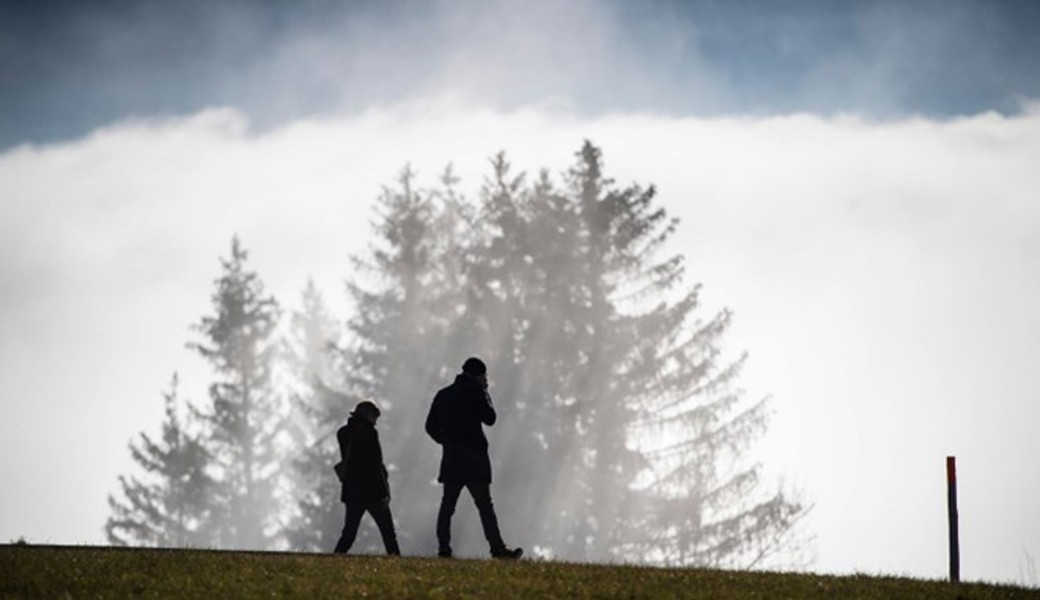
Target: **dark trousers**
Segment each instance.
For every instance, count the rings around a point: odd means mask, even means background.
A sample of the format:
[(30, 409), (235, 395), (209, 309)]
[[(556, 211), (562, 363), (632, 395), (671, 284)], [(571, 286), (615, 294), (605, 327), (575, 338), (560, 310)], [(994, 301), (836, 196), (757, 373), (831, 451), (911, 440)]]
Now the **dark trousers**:
[(334, 550), (335, 553), (347, 553), (355, 540), (361, 519), (365, 512), (370, 513), (377, 525), (383, 541), (387, 555), (400, 555), (392, 516), (389, 506), (380, 502), (368, 504), (347, 503), (346, 508), (346, 513), (344, 525), (341, 536)]
[(451, 526), (451, 520), (463, 487), (468, 489), (478, 509), (485, 537), (493, 554), (505, 548), (499, 528), (496, 515), (490, 493), (490, 485), (486, 483), (475, 483), (445, 482), (443, 488), (443, 494), (437, 521), (437, 536), (440, 550), (450, 552)]

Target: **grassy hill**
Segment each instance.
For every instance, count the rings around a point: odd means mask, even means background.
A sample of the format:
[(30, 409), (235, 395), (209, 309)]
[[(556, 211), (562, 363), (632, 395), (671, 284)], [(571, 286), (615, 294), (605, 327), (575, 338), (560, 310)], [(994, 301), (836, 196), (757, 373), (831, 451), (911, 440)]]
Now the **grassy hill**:
[(880, 599), (989, 599), (1040, 598), (1040, 591), (1016, 587), (863, 576), (832, 576), (574, 564), (534, 561), (512, 563), (486, 560), (447, 560), (432, 558), (343, 557), (312, 554), (11, 545), (0, 546), (0, 598), (346, 598), (489, 598), (514, 599), (557, 598), (563, 599), (590, 598), (803, 599)]

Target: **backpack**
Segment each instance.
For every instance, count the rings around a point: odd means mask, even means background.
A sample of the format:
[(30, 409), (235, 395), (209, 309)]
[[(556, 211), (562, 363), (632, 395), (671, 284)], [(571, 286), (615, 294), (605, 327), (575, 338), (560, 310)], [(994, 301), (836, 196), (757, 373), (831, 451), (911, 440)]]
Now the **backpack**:
[(336, 463), (333, 467), (337, 477), (341, 484), (346, 482), (347, 474), (347, 462), (349, 461), (351, 449), (354, 437), (355, 436), (351, 435), (344, 453), (347, 457)]

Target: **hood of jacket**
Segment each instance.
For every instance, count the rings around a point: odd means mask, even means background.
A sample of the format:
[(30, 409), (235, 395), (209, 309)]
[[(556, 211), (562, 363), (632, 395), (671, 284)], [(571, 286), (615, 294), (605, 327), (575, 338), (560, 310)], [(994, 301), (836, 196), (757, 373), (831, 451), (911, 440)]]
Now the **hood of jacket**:
[(348, 419), (346, 426), (349, 430), (353, 431), (354, 430), (367, 428), (374, 429), (374, 424), (369, 420), (361, 415), (353, 414)]

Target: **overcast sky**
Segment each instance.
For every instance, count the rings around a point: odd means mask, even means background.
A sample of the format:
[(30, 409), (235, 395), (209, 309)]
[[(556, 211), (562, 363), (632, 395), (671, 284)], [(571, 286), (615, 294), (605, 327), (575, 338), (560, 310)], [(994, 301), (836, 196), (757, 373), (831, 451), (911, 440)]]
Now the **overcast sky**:
[(202, 400), (206, 373), (184, 346), (191, 325), (208, 309), (210, 286), (233, 233), (240, 234), (262, 276), (284, 304), (294, 307), (310, 275), (340, 312), (349, 256), (365, 244), (370, 203), (407, 161), (429, 185), (448, 161), (463, 175), (462, 189), (475, 193), (492, 153), (505, 149), (518, 168), (564, 170), (585, 137), (603, 147), (608, 173), (618, 180), (657, 184), (662, 204), (683, 220), (671, 249), (686, 254), (691, 278), (704, 284), (707, 303), (736, 311), (730, 350), (752, 355), (744, 387), (774, 396), (775, 424), (757, 453), (771, 473), (803, 489), (817, 505), (809, 524), (818, 538), (815, 570), (945, 576), (945, 455), (957, 454), (961, 471), (962, 575), (968, 579), (1021, 581), (1040, 551), (1040, 434), (1040, 374), (1034, 366), (1040, 351), (1040, 103), (1040, 4), (1025, 2), (864, 3), (796, 2), (609, 3), (308, 3), (187, 2), (5, 3), (0, 8), (0, 370), (0, 481), (0, 542), (101, 543), (107, 495), (131, 465), (125, 443), (139, 430), (155, 431), (162, 416), (161, 393), (174, 369), (182, 373), (187, 394)]
[(698, 115), (853, 112), (876, 117), (967, 115), (984, 110), (1016, 111), (1023, 99), (1040, 95), (1040, 5), (1029, 0), (802, 1), (600, 1), (461, 2), (457, 0), (386, 2), (183, 0), (176, 2), (116, 0), (88, 1), (33, 0), (0, 2), (0, 148), (26, 141), (61, 141), (123, 118), (191, 113), (215, 105), (232, 105), (247, 111), (255, 128), (270, 128), (299, 118), (396, 103), (405, 97), (459, 96), (501, 108), (556, 105), (584, 114), (617, 111), (651, 111), (675, 116)]

